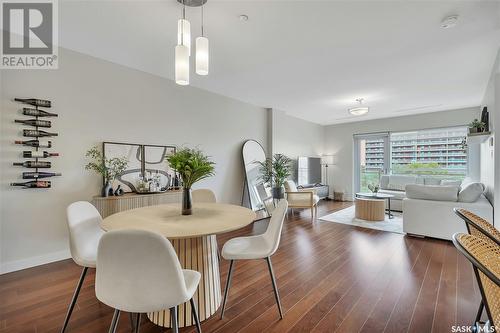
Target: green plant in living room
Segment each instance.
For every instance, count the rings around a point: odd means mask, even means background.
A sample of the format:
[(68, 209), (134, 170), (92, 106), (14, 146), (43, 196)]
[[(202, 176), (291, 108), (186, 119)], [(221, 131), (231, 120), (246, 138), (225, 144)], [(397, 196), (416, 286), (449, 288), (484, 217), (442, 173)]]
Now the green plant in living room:
[(166, 156), (169, 166), (177, 172), (181, 178), (183, 184), (182, 215), (191, 215), (192, 213), (191, 190), (192, 186), (197, 182), (215, 175), (215, 163), (199, 149), (195, 148), (182, 148), (173, 154)]
[(470, 133), (480, 133), (484, 131), (486, 127), (486, 125), (484, 122), (477, 120), (479, 119), (475, 119), (470, 123), (468, 124), (469, 132)]
[(85, 156), (92, 160), (86, 164), (85, 169), (94, 171), (103, 176), (105, 184), (102, 189), (101, 194), (103, 197), (107, 197), (112, 189), (112, 182), (124, 171), (125, 171), (128, 165), (128, 160), (126, 157), (114, 158), (104, 158), (102, 153), (96, 145), (86, 152)]
[(368, 184), (368, 186), (367, 186), (369, 190), (373, 193), (375, 193), (375, 194), (379, 192), (380, 186), (381, 185), (375, 184)]
[(273, 191), (273, 198), (280, 199), (284, 197), (283, 187), (287, 179), (291, 174), (291, 164), (292, 160), (285, 155), (281, 154), (274, 154), (273, 158), (268, 158), (264, 161), (256, 161), (255, 163), (259, 164), (260, 166), (259, 170), (260, 174), (260, 178), (263, 182), (271, 184)]

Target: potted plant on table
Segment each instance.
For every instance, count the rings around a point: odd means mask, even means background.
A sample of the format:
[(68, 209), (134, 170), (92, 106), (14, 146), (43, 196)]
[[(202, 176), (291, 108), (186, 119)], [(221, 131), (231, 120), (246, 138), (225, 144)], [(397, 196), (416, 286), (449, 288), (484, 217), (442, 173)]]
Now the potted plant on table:
[(171, 168), (175, 170), (179, 175), (183, 184), (182, 209), (182, 215), (192, 215), (192, 208), (191, 189), (193, 184), (199, 181), (215, 175), (214, 167), (215, 163), (211, 161), (209, 157), (204, 154), (201, 150), (194, 148), (183, 148), (172, 154), (166, 157), (166, 158)]
[(268, 158), (264, 161), (257, 161), (256, 163), (260, 165), (259, 171), (261, 175), (260, 177), (263, 182), (271, 184), (273, 194), (273, 198), (278, 199), (282, 199), (284, 196), (284, 189), (283, 187), (286, 180), (291, 174), (291, 159), (286, 156), (282, 154), (274, 154), (273, 158)]
[(469, 133), (473, 134), (476, 133), (480, 133), (484, 131), (486, 127), (486, 125), (484, 122), (477, 120), (479, 119), (475, 119), (470, 123), (468, 124), (469, 132)]
[(102, 187), (101, 194), (102, 197), (107, 197), (111, 194), (112, 196), (113, 190), (112, 184), (116, 177), (125, 171), (128, 165), (128, 159), (125, 157), (116, 158), (118, 157), (106, 159), (96, 145), (86, 152), (85, 157), (92, 159), (85, 167), (86, 170), (92, 170), (99, 174), (103, 176), (104, 182), (104, 186)]

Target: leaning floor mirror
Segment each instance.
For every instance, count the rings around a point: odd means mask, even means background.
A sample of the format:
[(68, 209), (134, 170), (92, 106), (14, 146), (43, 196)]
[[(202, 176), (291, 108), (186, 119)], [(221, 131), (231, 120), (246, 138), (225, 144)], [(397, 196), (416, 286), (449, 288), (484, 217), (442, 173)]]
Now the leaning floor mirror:
[(248, 206), (257, 213), (257, 219), (262, 219), (271, 216), (274, 206), (271, 190), (268, 184), (264, 183), (260, 176), (260, 165), (257, 163), (266, 161), (266, 154), (261, 144), (254, 140), (248, 140), (243, 144), (242, 153), (245, 176), (242, 204)]

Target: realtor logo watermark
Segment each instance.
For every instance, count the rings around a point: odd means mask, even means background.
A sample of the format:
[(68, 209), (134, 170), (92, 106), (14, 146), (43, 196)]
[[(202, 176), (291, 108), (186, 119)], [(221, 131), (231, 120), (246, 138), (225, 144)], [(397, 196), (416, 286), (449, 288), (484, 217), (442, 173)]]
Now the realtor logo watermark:
[(0, 0), (1, 6), (2, 32), (2, 48), (0, 69), (58, 69), (58, 13), (57, 0), (31, 0), (26, 1)]

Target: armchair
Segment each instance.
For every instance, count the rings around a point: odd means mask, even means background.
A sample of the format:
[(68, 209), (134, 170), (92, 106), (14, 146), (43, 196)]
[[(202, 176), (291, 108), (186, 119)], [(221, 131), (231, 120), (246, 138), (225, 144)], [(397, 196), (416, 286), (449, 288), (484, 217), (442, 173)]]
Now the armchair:
[(288, 202), (288, 207), (293, 209), (294, 208), (311, 208), (311, 218), (314, 218), (315, 212), (317, 216), (317, 205), (319, 201), (319, 197), (316, 192), (316, 190), (312, 188), (302, 189), (298, 189), (294, 181), (292, 180), (288, 180), (284, 183), (286, 194), (286, 198)]

